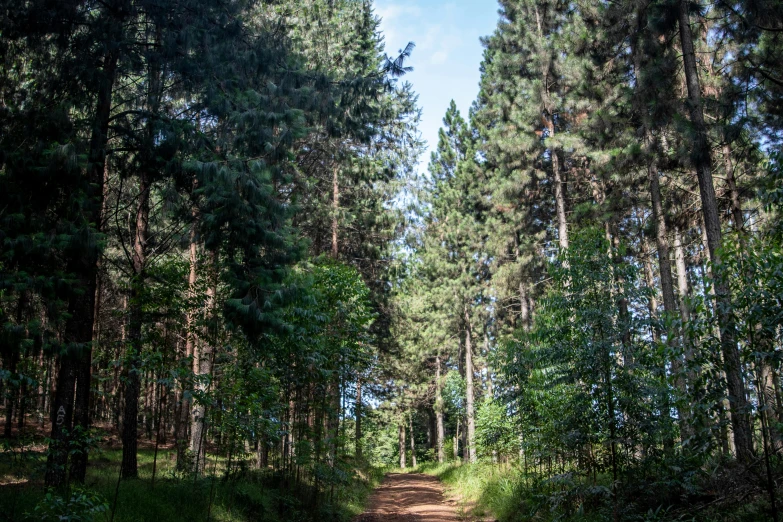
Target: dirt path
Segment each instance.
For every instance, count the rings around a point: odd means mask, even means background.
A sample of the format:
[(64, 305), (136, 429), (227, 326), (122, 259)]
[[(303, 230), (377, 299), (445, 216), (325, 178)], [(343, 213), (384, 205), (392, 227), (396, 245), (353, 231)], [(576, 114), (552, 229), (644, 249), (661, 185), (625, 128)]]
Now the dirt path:
[(432, 476), (421, 474), (389, 474), (378, 489), (373, 494), (370, 499), (369, 507), (365, 513), (357, 518), (355, 522), (450, 522), (459, 520), (457, 514), (456, 503), (448, 501), (444, 498), (442, 485), (438, 479)]

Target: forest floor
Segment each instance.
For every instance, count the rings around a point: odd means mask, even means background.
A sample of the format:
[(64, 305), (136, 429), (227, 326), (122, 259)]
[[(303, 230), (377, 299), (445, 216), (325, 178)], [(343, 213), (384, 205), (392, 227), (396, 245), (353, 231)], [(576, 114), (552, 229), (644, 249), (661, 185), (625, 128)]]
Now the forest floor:
[(444, 496), (444, 488), (439, 479), (431, 475), (402, 473), (394, 473), (386, 476), (380, 487), (375, 490), (368, 503), (368, 507), (364, 514), (360, 515), (355, 522), (448, 522), (466, 519), (461, 513), (456, 500), (448, 499)]

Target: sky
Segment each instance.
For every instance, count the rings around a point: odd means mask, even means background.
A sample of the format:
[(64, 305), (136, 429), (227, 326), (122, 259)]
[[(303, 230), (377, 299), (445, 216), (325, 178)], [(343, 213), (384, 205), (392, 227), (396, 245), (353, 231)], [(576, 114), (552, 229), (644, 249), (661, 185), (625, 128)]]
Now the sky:
[(403, 78), (412, 84), (419, 97), (419, 105), (423, 112), (420, 130), (429, 147), (420, 160), (420, 169), (425, 169), (432, 149), (437, 146), (438, 132), (450, 100), (454, 100), (466, 119), (471, 105), (478, 93), (479, 69), (483, 53), (480, 37), (490, 35), (495, 29), (498, 18), (498, 5), (496, 0), (375, 0), (376, 14), (382, 19), (381, 30), (385, 37), (387, 55), (394, 56), (410, 41), (415, 42), (416, 47), (408, 64), (415, 68)]

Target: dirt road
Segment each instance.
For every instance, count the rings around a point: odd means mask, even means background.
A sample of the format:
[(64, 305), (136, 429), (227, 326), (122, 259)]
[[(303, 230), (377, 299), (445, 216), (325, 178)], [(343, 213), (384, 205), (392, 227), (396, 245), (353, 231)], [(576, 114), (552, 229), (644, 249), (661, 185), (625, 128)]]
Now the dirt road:
[(447, 501), (443, 494), (443, 486), (437, 478), (422, 474), (389, 474), (378, 489), (373, 493), (367, 511), (356, 519), (357, 522), (450, 522), (459, 520), (455, 503)]

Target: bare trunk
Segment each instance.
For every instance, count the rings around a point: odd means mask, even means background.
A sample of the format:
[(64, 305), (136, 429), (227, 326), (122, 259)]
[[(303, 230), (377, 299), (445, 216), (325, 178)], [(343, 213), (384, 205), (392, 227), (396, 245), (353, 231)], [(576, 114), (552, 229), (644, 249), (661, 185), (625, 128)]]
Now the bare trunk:
[[(76, 408), (74, 387), (76, 383), (77, 375), (81, 376), (82, 388), (76, 422), (82, 432), (90, 427), (85, 422), (89, 400), (89, 377), (91, 361), (91, 344), (93, 335), (95, 295), (97, 280), (99, 253), (97, 249), (90, 249), (85, 255), (69, 259), (67, 271), (76, 275), (82, 291), (71, 296), (69, 300), (69, 318), (66, 322), (64, 343), (83, 346), (77, 355), (71, 352), (61, 357), (60, 370), (63, 378), (58, 377), (56, 397), (52, 404), (52, 432), (46, 478), (46, 486), (60, 486), (64, 480), (73, 429), (74, 413)], [(91, 188), (86, 200), (86, 221), (93, 223), (99, 228), (103, 203), (103, 171), (105, 165), (112, 97), (118, 58), (115, 50), (104, 55), (101, 84), (98, 90), (86, 174)], [(74, 478), (81, 482), (80, 467)], [(83, 459), (86, 467), (86, 454)]]
[[(554, 184), (554, 191), (558, 229), (558, 240), (561, 252), (567, 250), (569, 245), (565, 198), (565, 183), (563, 178), (558, 155), (559, 151), (557, 147), (551, 147), (550, 152)], [(549, 138), (555, 138), (555, 129), (553, 120), (550, 116), (547, 120)]]
[(437, 452), (438, 462), (442, 464), (445, 460), (444, 447), (445, 436), (443, 407), (441, 371), (441, 363), (440, 352), (436, 358), (436, 388), (435, 407), (437, 439)]
[[(657, 319), (658, 303), (655, 293), (656, 288), (654, 280), (654, 273), (649, 250), (646, 238), (641, 238), (641, 253), (643, 257), (645, 284), (652, 294), (649, 299), (648, 308), (651, 319)], [(659, 333), (657, 328), (653, 328), (653, 339), (657, 341), (659, 338)]]
[(362, 383), (362, 378), (358, 377), (356, 385), (355, 418), (355, 449), (356, 447), (355, 455), (357, 460), (362, 459)]
[[(14, 411), (14, 406), (16, 401), (17, 389), (15, 384), (8, 383), (8, 388), (6, 391), (5, 407), (6, 409), (5, 414), (4, 437), (9, 438), (12, 436), (12, 432)], [(20, 355), (16, 348), (14, 348), (8, 369), (12, 379), (15, 373), (16, 374), (18, 362), (20, 358)]]
[(338, 169), (337, 165), (334, 165), (333, 170), (333, 191), (332, 212), (333, 212), (331, 228), (332, 228), (332, 234), (331, 253), (333, 258), (337, 259), (339, 254), (339, 246), (338, 239), (339, 223), (338, 219), (339, 209), (339, 188)]
[(688, 322), (690, 319), (690, 314), (687, 302), (690, 293), (687, 275), (687, 268), (684, 248), (681, 231), (679, 227), (675, 227), (674, 236), (675, 259), (677, 272), (678, 293), (679, 297), (679, 306), (680, 312), (683, 322)]
[[(689, 2), (685, 0), (679, 0), (679, 25), (685, 75), (688, 91), (691, 122), (695, 130), (692, 145), (692, 160), (697, 172), (710, 259), (715, 268), (721, 264), (717, 254), (721, 244), (721, 228), (711, 171), (712, 155), (703, 114), (697, 65), (690, 25)], [(716, 269), (715, 287), (716, 293), (716, 306), (730, 405), (731, 419), (738, 459), (743, 462), (749, 462), (753, 457), (752, 436), (738, 347), (735, 338), (735, 324), (731, 312), (732, 304), (728, 285)]]
[(457, 419), (455, 434), (453, 438), (453, 455), (455, 460), (459, 460), (459, 452), (460, 430), (460, 419), (458, 416)]
[(405, 470), (406, 466), (406, 445), (405, 436), (406, 438), (405, 430), (404, 419), (402, 419), (399, 424), (398, 429), (399, 455), (400, 461), (399, 459), (400, 468)]
[(414, 468), (417, 466), (416, 448), (415, 441), (413, 421), (413, 413), (409, 417), (410, 442), (411, 456), (411, 463)]
[[(90, 403), (91, 393), (92, 361), (92, 351), (98, 348), (98, 344), (100, 337), (100, 315), (102, 300), (101, 263), (100, 258), (96, 261), (95, 278), (95, 293), (93, 303), (93, 323), (92, 344), (89, 351), (84, 354), (84, 358), (79, 365), (77, 372), (74, 419), (76, 425), (86, 429), (91, 425)], [(71, 478), (82, 484), (86, 477), (88, 458), (88, 449), (73, 452), (70, 474)], [(105, 153), (102, 173), (101, 196), (101, 208), (97, 226), (98, 231), (102, 230), (105, 217), (109, 175), (108, 160)]]
[(526, 288), (524, 282), (520, 282), (519, 287), (520, 313), (520, 320), (523, 330), (529, 331), (531, 322), (530, 319), (530, 308)]
[[(212, 371), (212, 367), (214, 355), (212, 345), (213, 340), (206, 331), (202, 342), (195, 343), (193, 347), (194, 383), (195, 394), (202, 397), (194, 400), (191, 415), (191, 428), (189, 448), (192, 460), (192, 470), (198, 474), (204, 470), (206, 453), (205, 449), (206, 427), (206, 402), (203, 396), (209, 392)], [(216, 305), (217, 283), (217, 254), (213, 250), (210, 254), (209, 267), (209, 282), (206, 295), (206, 307), (207, 315), (210, 321), (215, 320), (214, 314)]]
[(138, 476), (137, 459), (137, 444), (139, 403), (141, 388), (141, 374), (143, 339), (143, 296), (146, 273), (150, 185), (147, 173), (142, 169), (139, 181), (139, 199), (136, 218), (136, 226), (132, 258), (134, 275), (130, 290), (128, 339), (129, 343), (124, 394), (125, 401), (122, 440), (123, 445), (122, 462), (122, 478), (133, 478)]
[[(675, 226), (674, 235), (675, 262), (677, 275), (678, 301), (680, 313), (683, 324), (690, 322), (690, 313), (687, 301), (690, 293), (687, 275), (687, 268), (686, 259), (682, 236), (679, 226)], [(693, 369), (689, 367), (693, 362), (694, 356), (692, 342), (688, 339), (686, 334), (682, 331), (681, 340), (685, 355), (687, 380), (693, 385), (696, 379)], [(681, 410), (680, 414), (682, 418), (681, 429), (684, 438), (689, 438), (695, 433), (691, 421), (692, 417), (687, 407)], [(690, 400), (694, 400), (693, 391), (691, 390)]]
[[(197, 213), (194, 209), (193, 214), (194, 221), (191, 225), (190, 236), (189, 257), (188, 297), (191, 302), (186, 315), (186, 325), (185, 358), (191, 362), (191, 368), (194, 374), (198, 371), (194, 362), (196, 345), (198, 341), (196, 331), (196, 315), (195, 308), (197, 273), (197, 246), (196, 235)], [(192, 406), (191, 400), (184, 392), (184, 382), (183, 391), (180, 395), (181, 400), (180, 407), (180, 415), (176, 437), (177, 449), (177, 464), (179, 469), (186, 469), (190, 467), (187, 462), (186, 451), (189, 447), (188, 430), (189, 419)]]
[(466, 329), (465, 340), (465, 364), (466, 386), (466, 407), (467, 429), (467, 457), (470, 463), (476, 463), (475, 430), (474, 391), (474, 382), (472, 352), (472, 331), (468, 309), (466, 307), (465, 312)]
[(777, 453), (783, 450), (783, 441), (778, 427), (780, 423), (777, 413), (775, 397), (775, 393), (774, 372), (768, 360), (763, 360), (759, 362), (760, 383), (759, 397), (762, 401), (765, 412), (770, 438), (770, 443), (774, 451)]

